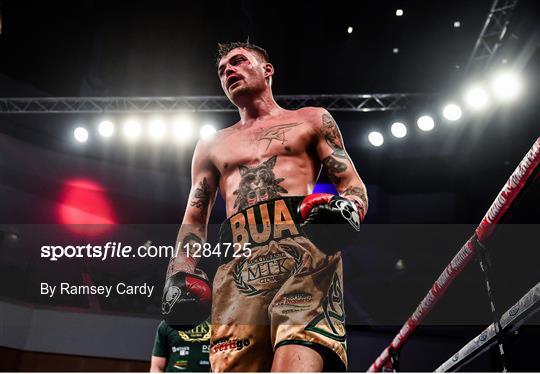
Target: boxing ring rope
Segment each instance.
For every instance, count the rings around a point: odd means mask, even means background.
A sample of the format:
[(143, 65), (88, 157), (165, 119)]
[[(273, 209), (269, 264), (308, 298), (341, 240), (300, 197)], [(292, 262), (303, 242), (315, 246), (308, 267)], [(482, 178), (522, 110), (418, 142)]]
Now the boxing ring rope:
[(369, 368), (368, 372), (378, 372), (388, 363), (392, 355), (400, 349), (415, 329), (430, 312), (436, 304), (440, 300), (455, 277), (461, 273), (466, 266), (477, 254), (477, 245), (483, 246), (489, 238), (499, 221), (510, 206), (540, 162), (540, 136), (535, 142), (509, 178), (490, 207), (473, 234), (462, 247), (442, 272), (426, 295), (392, 341), (372, 364)]
[[(493, 345), (497, 343), (496, 330), (495, 322), (490, 325), (490, 326), (464, 346), (455, 354), (436, 369), (435, 372), (447, 372), (456, 370), (463, 365), (475, 358)], [(514, 331), (525, 322), (527, 318), (537, 312), (540, 308), (540, 283), (538, 283), (530, 290), (516, 303), (508, 310), (504, 313), (499, 322), (503, 330), (507, 332)]]

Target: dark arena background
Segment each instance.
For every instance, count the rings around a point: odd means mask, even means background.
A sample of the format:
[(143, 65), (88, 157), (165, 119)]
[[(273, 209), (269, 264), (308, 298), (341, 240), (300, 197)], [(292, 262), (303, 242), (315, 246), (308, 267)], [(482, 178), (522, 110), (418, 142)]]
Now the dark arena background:
[[(95, 259), (87, 256), (46, 257), (43, 246), (119, 245), (146, 248), (173, 245), (188, 201), (192, 155), (198, 139), (239, 121), (237, 109), (223, 96), (215, 66), (218, 42), (247, 41), (265, 47), (275, 68), (273, 88), (278, 104), (290, 110), (306, 106), (326, 107), (339, 125), (347, 151), (368, 189), (369, 211), (355, 244), (343, 250), (345, 301), (349, 371), (393, 369), (399, 371), (540, 371), (538, 358), (540, 289), (539, 209), (540, 205), (539, 155), (540, 21), (537, 2), (530, 0), (420, 1), (168, 1), (46, 1), (0, 0), (0, 369), (4, 371), (148, 371), (156, 329), (161, 319), (161, 301), (168, 256)], [(155, 287), (152, 294), (52, 295), (43, 292), (42, 285), (63, 283), (78, 285), (144, 284)], [(209, 242), (216, 242), (220, 223), (226, 219), (225, 204), (219, 195), (210, 218)], [(212, 279), (220, 259), (209, 257), (199, 264)], [(323, 171), (314, 191), (336, 192)]]

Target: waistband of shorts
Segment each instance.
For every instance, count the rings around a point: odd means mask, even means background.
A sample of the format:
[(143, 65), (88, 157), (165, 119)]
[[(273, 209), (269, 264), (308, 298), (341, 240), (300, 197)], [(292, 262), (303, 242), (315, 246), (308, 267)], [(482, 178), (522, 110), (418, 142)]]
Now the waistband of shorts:
[[(245, 231), (249, 236), (249, 242), (255, 241), (257, 245), (262, 245), (276, 238), (274, 232), (276, 223), (279, 229), (283, 228), (283, 234), (286, 236), (294, 236), (296, 232), (303, 233), (298, 227), (302, 221), (298, 207), (305, 196), (285, 196), (274, 199), (258, 203), (238, 212), (231, 216), (222, 223), (220, 229), (220, 243), (230, 243), (239, 242), (235, 239), (239, 235), (234, 235), (233, 231)], [(265, 221), (271, 225), (270, 230), (271, 232), (268, 240), (256, 241), (252, 234), (254, 234), (258, 237), (265, 236)], [(296, 227), (296, 231), (293, 229), (287, 231), (285, 226), (292, 223)]]

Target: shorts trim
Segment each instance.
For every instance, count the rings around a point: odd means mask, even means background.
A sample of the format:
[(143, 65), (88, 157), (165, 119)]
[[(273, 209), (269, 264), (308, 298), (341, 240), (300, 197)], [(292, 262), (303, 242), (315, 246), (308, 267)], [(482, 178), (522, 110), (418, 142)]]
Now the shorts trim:
[(289, 345), (294, 344), (308, 346), (322, 346), (319, 344), (308, 341), (296, 339), (286, 339), (279, 342), (279, 343), (275, 345), (274, 351), (279, 347), (285, 345)]
[(301, 345), (311, 347), (317, 347), (326, 351), (326, 355), (331, 355), (331, 357), (326, 356), (326, 358), (323, 357), (324, 364), (323, 371), (340, 372), (347, 371), (346, 367), (343, 361), (339, 358), (338, 354), (326, 346), (321, 344), (303, 340), (295, 339), (286, 339), (276, 344), (274, 351), (278, 348), (282, 346), (289, 345)]
[[(347, 336), (346, 334), (342, 335), (339, 335), (331, 333), (316, 327), (317, 323), (321, 321), (321, 320), (325, 318), (325, 316), (321, 314), (312, 321), (305, 329), (307, 331), (312, 331), (319, 334), (336, 341), (342, 343), (346, 341), (347, 340)], [(344, 322), (344, 318), (339, 318), (340, 322)], [(340, 316), (334, 315), (338, 318)]]

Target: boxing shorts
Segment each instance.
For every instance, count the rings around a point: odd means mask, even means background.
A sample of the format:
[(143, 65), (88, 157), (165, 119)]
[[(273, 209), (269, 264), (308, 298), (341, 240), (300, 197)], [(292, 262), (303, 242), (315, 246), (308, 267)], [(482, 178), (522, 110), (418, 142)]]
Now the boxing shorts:
[(301, 219), (296, 209), (304, 197), (284, 197), (263, 202), (239, 212), (227, 219), (220, 228), (220, 243), (248, 243), (252, 253), (248, 256), (229, 257), (220, 265), (214, 278), (210, 359), (213, 371), (270, 371), (275, 350), (282, 345), (294, 344), (312, 347), (322, 353), (325, 363), (324, 371), (344, 371), (347, 365), (345, 319), (343, 292), (342, 260), (340, 252), (330, 255), (324, 254), (303, 234), (300, 225)]

